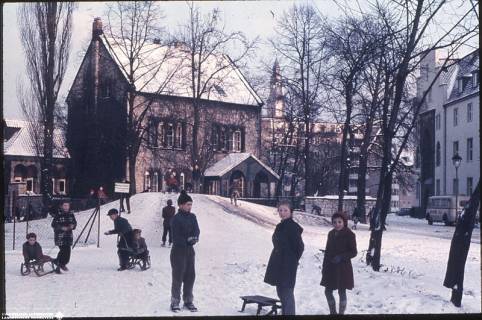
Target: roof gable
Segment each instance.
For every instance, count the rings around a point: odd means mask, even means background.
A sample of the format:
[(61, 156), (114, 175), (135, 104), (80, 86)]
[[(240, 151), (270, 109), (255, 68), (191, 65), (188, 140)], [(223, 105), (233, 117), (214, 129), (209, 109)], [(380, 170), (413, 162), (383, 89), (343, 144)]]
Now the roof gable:
[(230, 153), (224, 158), (217, 162), (207, 169), (205, 170), (204, 177), (218, 177), (224, 175), (236, 167), (243, 162), (250, 158), (254, 159), (258, 163), (272, 175), (279, 180), (279, 175), (275, 172), (268, 166), (263, 163), (251, 153)]
[[(140, 92), (159, 94), (192, 98), (192, 94), (190, 77), (191, 69), (189, 63), (191, 54), (186, 49), (178, 45), (167, 46), (153, 43), (144, 45), (134, 66), (139, 76), (135, 80), (135, 89)], [(205, 73), (201, 75), (201, 81), (208, 84), (201, 96), (202, 99), (238, 104), (258, 106), (264, 104), (260, 98), (240, 71), (227, 55), (210, 55), (203, 64)], [(127, 69), (130, 63), (121, 42), (104, 34), (99, 37), (126, 79), (128, 79)]]

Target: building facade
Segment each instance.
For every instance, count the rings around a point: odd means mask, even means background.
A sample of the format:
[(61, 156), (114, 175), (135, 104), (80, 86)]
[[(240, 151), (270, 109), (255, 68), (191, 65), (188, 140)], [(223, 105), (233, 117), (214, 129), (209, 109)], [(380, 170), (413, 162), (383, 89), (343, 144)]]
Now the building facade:
[[(480, 177), (480, 125), (479, 114), (480, 110), (479, 69), (479, 51), (478, 49), (461, 58), (449, 61), (431, 89), (427, 94), (418, 128), (419, 139), (418, 158), (419, 156), (420, 179), (419, 183), (421, 206), (425, 208), (428, 197), (434, 195), (470, 195)], [(417, 81), (417, 95), (419, 99), (426, 90), (441, 67), (444, 57), (442, 51), (432, 51), (422, 62), (421, 74)], [(459, 155), (462, 159), (458, 172), (458, 181), (456, 177), (456, 171), (452, 159), (455, 154)], [(428, 180), (432, 183), (430, 190), (424, 192), (423, 183)]]
[[(205, 82), (207, 90), (196, 103), (200, 115), (197, 141), (205, 167), (192, 166), (194, 104), (189, 79), (190, 72), (189, 53), (185, 46), (179, 43), (163, 46), (155, 39), (143, 48), (138, 62), (141, 76), (135, 80), (134, 88), (130, 87), (125, 69), (128, 64), (118, 40), (105, 36), (100, 18), (96, 18), (93, 23), (92, 40), (69, 93), (67, 100), (69, 107), (69, 130), (67, 142), (76, 166), (73, 173), (76, 178), (75, 191), (84, 194), (93, 186), (103, 185), (108, 192), (113, 192), (114, 183), (129, 177), (126, 149), (126, 141), (128, 114), (128, 98), (134, 95), (134, 117), (143, 131), (138, 155), (135, 164), (135, 191), (163, 191), (185, 189), (192, 190), (194, 175), (201, 174), (230, 154), (245, 152), (259, 157), (261, 138), (261, 108), (263, 103), (239, 70), (225, 54), (212, 55), (206, 61), (206, 71), (224, 64), (221, 72)], [(155, 73), (144, 68), (152, 65), (158, 66)], [(255, 173), (242, 172), (247, 177)]]

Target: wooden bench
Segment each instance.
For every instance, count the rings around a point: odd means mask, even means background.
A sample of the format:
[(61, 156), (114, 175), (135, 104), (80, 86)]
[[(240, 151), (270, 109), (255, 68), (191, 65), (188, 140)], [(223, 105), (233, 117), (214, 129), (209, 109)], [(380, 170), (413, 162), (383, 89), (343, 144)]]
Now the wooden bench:
[(272, 314), (277, 315), (277, 309), (281, 309), (281, 305), (278, 305), (278, 302), (280, 302), (280, 300), (267, 297), (258, 295), (253, 295), (255, 296), (243, 296), (239, 297), (243, 300), (243, 305), (241, 310), (239, 311), (242, 312), (246, 309), (245, 308), (246, 304), (249, 304), (256, 303), (258, 306), (256, 315), (259, 315), (263, 307), (269, 306), (271, 309), (267, 314), (267, 315), (271, 315)]

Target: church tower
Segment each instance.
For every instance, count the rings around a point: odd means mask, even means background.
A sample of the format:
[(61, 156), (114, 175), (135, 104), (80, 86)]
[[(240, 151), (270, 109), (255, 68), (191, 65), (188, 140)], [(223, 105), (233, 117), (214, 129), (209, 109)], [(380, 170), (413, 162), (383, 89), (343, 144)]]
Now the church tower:
[(270, 83), (270, 94), (266, 106), (266, 117), (271, 118), (282, 118), (284, 115), (284, 99), (280, 69), (279, 64), (277, 58), (273, 66), (271, 78)]

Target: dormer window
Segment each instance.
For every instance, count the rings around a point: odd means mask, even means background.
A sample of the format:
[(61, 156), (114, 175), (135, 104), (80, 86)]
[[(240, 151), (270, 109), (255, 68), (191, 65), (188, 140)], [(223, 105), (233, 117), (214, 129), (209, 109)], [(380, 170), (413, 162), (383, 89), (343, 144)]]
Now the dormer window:
[(479, 77), (478, 70), (472, 73), (472, 86), (474, 89), (478, 86), (479, 82)]
[(463, 86), (464, 82), (462, 77), (458, 79), (458, 92), (461, 93), (463, 92)]

